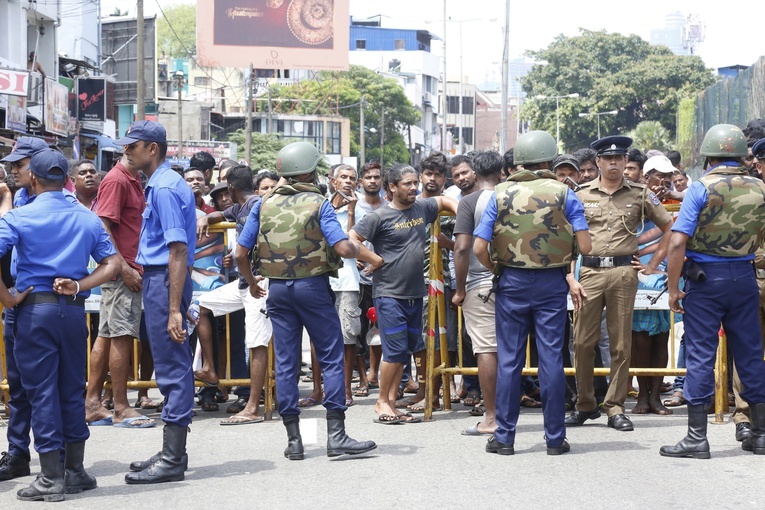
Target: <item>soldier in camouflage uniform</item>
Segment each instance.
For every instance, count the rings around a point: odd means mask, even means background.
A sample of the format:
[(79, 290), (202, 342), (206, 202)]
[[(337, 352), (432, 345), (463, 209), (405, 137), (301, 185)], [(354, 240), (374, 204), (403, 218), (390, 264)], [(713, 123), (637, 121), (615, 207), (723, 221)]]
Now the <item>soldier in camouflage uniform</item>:
[[(357, 442), (345, 434), (345, 401), (342, 330), (328, 279), (341, 265), (340, 257), (355, 258), (368, 262), (373, 269), (382, 265), (382, 259), (350, 240), (342, 230), (330, 202), (322, 195), (315, 184), (316, 168), (322, 157), (312, 143), (298, 142), (287, 146), (279, 152), (276, 163), (281, 179), (275, 189), (254, 206), (239, 237), (235, 255), (239, 268), (249, 265), (248, 252), (253, 249), (253, 261), (260, 275), (269, 278), (267, 311), (273, 325), (276, 360), (276, 384), (278, 408), (288, 433), (288, 445), (283, 455), (290, 460), (303, 460), (304, 452), (299, 427), (298, 390), (297, 379), (300, 366), (303, 327), (308, 331), (320, 362), (325, 384), (324, 406), (327, 410), (327, 455), (331, 457), (347, 454), (362, 454), (377, 447), (373, 441)], [(263, 292), (257, 284), (258, 278), (248, 271), (242, 271), (255, 298), (262, 296)]]
[(531, 324), (535, 327), (545, 431), (548, 455), (560, 455), (571, 449), (565, 438), (565, 382), (562, 353), (567, 310), (566, 299), (569, 288), (566, 281), (576, 242), (583, 253), (590, 253), (591, 242), (582, 204), (566, 185), (557, 181), (550, 168), (557, 152), (556, 141), (545, 131), (532, 131), (520, 137), (514, 149), (514, 161), (525, 168), (495, 187), (494, 199), (490, 200), (475, 231), (474, 253), (482, 264), (500, 276), (496, 288), (495, 304), (498, 365), (496, 403), (496, 429), (486, 446), (486, 452), (507, 455), (514, 454), (516, 426), (520, 410), (520, 378), (525, 362), (526, 342)]
[[(705, 407), (714, 393), (714, 368), (719, 328), (722, 323), (742, 386), (741, 397), (749, 404), (752, 428), (750, 437), (743, 441), (741, 448), (765, 456), (765, 368), (758, 315), (759, 293), (753, 265), (756, 250), (761, 246), (765, 235), (765, 183), (750, 176), (742, 165), (742, 158), (747, 155), (747, 143), (742, 131), (734, 125), (721, 124), (711, 127), (702, 143), (701, 154), (706, 156), (707, 173), (689, 187), (672, 231), (668, 256), (669, 306), (675, 313), (684, 313), (687, 371), (683, 395), (688, 401), (688, 435), (674, 446), (664, 446), (659, 450), (662, 456), (710, 459)], [(678, 282), (684, 268), (686, 276), (685, 292), (679, 291)]]

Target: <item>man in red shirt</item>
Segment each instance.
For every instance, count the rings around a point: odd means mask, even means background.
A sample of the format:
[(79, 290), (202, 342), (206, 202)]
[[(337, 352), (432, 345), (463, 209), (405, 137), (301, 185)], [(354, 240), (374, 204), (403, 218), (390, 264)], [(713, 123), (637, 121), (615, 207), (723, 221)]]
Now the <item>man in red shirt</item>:
[[(121, 274), (114, 280), (102, 285), (101, 292), (99, 335), (94, 345), (91, 356), (90, 380), (86, 397), (86, 420), (91, 425), (112, 425), (124, 428), (143, 428), (156, 426), (154, 420), (145, 417), (130, 407), (127, 398), (127, 383), (133, 338), (138, 338), (142, 306), (142, 267), (135, 263), (145, 201), (144, 194), (137, 168), (133, 166), (129, 158), (124, 156), (102, 181), (98, 193), (98, 214), (116, 249), (121, 260)], [(114, 418), (101, 406), (100, 395), (106, 373), (107, 365), (110, 371), (114, 403)]]

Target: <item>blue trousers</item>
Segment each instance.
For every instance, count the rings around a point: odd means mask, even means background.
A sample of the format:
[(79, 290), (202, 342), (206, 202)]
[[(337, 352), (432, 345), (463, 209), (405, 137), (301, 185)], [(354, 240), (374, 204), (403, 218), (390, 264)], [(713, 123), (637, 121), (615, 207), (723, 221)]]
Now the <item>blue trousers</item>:
[(496, 289), (495, 316), (498, 347), (498, 366), (496, 400), (496, 438), (500, 443), (514, 444), (517, 423), (520, 411), (521, 371), (525, 364), (527, 339), (532, 323), (535, 329), (539, 361), (539, 377), (547, 445), (551, 447), (560, 447), (565, 437), (565, 383), (562, 354), (566, 321), (566, 297), (568, 290), (564, 272), (561, 268), (532, 270), (505, 267)]
[[(149, 343), (154, 361), (156, 380), (159, 390), (167, 400), (162, 412), (162, 421), (181, 427), (188, 427), (192, 420), (194, 401), (194, 379), (192, 366), (193, 356), (188, 340), (182, 344), (173, 341), (167, 331), (167, 324), (169, 313), (169, 277), (167, 268), (155, 270), (146, 270), (143, 277), (143, 299), (144, 313)], [(180, 311), (184, 321), (192, 296), (192, 284), (190, 275), (187, 275), (183, 290)]]
[(29, 459), (31, 454), (29, 450), (32, 407), (22, 386), (21, 378), (13, 350), (15, 341), (15, 322), (16, 312), (14, 308), (4, 310), (4, 332), (3, 337), (5, 345), (6, 356), (7, 379), (10, 397), (8, 404), (10, 415), (8, 420), (7, 435), (9, 445), (7, 453)]
[(279, 415), (299, 415), (298, 400), (298, 377), (302, 353), (302, 335), (304, 326), (314, 346), (324, 379), (324, 407), (329, 410), (346, 410), (344, 380), (344, 348), (340, 321), (334, 306), (334, 296), (330, 288), (328, 276), (318, 276), (293, 280), (270, 279), (267, 309), (273, 327), (276, 368), (276, 389)]
[(742, 385), (741, 397), (750, 404), (765, 403), (765, 371), (758, 313), (759, 293), (752, 262), (724, 262), (700, 264), (708, 278), (702, 282), (687, 281), (685, 290), (686, 294), (683, 304), (686, 312), (684, 316), (685, 328), (684, 338), (687, 372), (684, 388), (684, 396), (691, 405), (709, 404), (714, 393), (714, 369), (716, 352), (718, 345), (718, 332), (721, 322), (725, 331), (729, 350), (732, 354)]
[(89, 432), (85, 419), (85, 380), (87, 340), (88, 333), (84, 308), (67, 304), (63, 295), (58, 303), (45, 303), (18, 307), (16, 313), (14, 353), (22, 384), (31, 405), (31, 424), (35, 439), (35, 450), (40, 453), (63, 450), (65, 443), (85, 442), (88, 438)]

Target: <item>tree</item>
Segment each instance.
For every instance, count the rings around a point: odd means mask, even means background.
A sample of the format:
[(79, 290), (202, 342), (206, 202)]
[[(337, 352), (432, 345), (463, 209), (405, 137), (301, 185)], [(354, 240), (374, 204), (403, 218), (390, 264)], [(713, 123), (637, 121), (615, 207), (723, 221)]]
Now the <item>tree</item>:
[(627, 133), (633, 140), (633, 147), (637, 148), (644, 152), (653, 149), (662, 151), (666, 151), (673, 148), (671, 143), (670, 132), (657, 121), (642, 121), (637, 125), (635, 129)]
[(180, 4), (164, 8), (164, 16), (158, 17), (157, 26), (157, 42), (159, 53), (165, 53), (168, 57), (181, 58), (187, 58), (196, 54), (196, 4)]
[[(272, 171), (276, 171), (276, 158), (279, 151), (284, 147), (296, 140), (286, 140), (276, 135), (253, 132), (252, 135), (251, 148), (250, 167), (256, 172), (262, 169), (267, 169)], [(245, 152), (245, 131), (241, 129), (228, 136), (228, 140), (237, 144), (237, 158), (247, 159)], [(322, 160), (318, 167), (318, 173), (324, 175), (328, 172), (329, 166), (325, 160)]]
[(569, 151), (588, 145), (597, 135), (597, 116), (579, 118), (578, 113), (618, 110), (617, 116), (600, 116), (602, 136), (632, 130), (643, 120), (655, 120), (672, 133), (675, 129), (675, 117), (680, 100), (695, 94), (713, 83), (714, 78), (698, 56), (676, 56), (665, 46), (653, 46), (636, 35), (627, 36), (599, 31), (580, 30), (580, 35), (573, 37), (558, 36), (546, 49), (530, 52), (530, 56), (547, 64), (534, 66), (522, 83), (528, 98), (521, 113), (535, 128), (555, 133), (556, 115), (554, 100), (533, 100), (538, 95), (552, 96), (578, 93), (581, 97), (561, 99), (559, 110), (562, 140)]
[[(348, 72), (320, 72), (315, 80), (303, 81), (293, 85), (272, 87), (274, 112), (327, 115), (336, 114), (349, 118), (351, 125), (351, 156), (360, 156), (359, 134), (360, 130), (360, 104), (363, 95), (365, 107), (365, 157), (367, 161), (380, 161), (382, 114), (384, 110), (384, 146), (383, 163), (387, 166), (394, 163), (407, 163), (410, 159), (409, 144), (402, 133), (406, 133), (408, 126), (418, 123), (421, 116), (419, 112), (406, 96), (403, 89), (395, 79), (387, 78), (367, 68), (351, 65)], [(258, 112), (267, 109), (267, 103), (261, 100), (258, 104)]]

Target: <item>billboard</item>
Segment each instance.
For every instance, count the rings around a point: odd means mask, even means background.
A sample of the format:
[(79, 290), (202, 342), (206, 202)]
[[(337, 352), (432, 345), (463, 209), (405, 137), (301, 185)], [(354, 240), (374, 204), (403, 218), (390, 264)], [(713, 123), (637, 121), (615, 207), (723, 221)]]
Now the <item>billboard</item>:
[(349, 0), (197, 0), (197, 51), (199, 63), (204, 66), (247, 67), (251, 64), (258, 69), (310, 69), (347, 70), (349, 66)]
[(45, 78), (45, 94), (44, 123), (46, 131), (61, 136), (68, 136), (69, 118), (69, 107), (68, 103), (69, 95), (69, 91), (67, 87), (51, 79)]
[(6, 115), (6, 129), (16, 131), (25, 132), (27, 131), (26, 118), (26, 104), (27, 98), (24, 96), (8, 96)]
[(29, 71), (19, 71), (0, 68), (0, 94), (2, 94), (26, 97), (28, 92), (29, 78)]
[(104, 78), (81, 78), (76, 80), (77, 114), (76, 116), (78, 121), (87, 121), (104, 122), (106, 118), (106, 82)]
[(178, 145), (176, 140), (168, 140), (167, 159), (190, 159), (194, 153), (202, 151), (210, 153), (217, 161), (224, 159), (237, 159), (237, 144), (232, 142), (222, 141), (189, 140), (183, 142), (183, 152), (182, 157), (178, 157)]
[(109, 101), (118, 105), (137, 104), (137, 74), (139, 64), (144, 68), (144, 86), (146, 102), (156, 102), (157, 67), (156, 50), (156, 17), (146, 15), (144, 19), (144, 55), (139, 58), (137, 48), (137, 22), (135, 18), (119, 17), (112, 17), (104, 18), (101, 25), (102, 54), (106, 57), (101, 65), (102, 75), (116, 75), (116, 80), (112, 94), (112, 84), (108, 86)]

